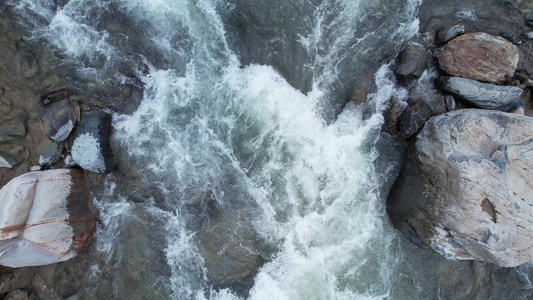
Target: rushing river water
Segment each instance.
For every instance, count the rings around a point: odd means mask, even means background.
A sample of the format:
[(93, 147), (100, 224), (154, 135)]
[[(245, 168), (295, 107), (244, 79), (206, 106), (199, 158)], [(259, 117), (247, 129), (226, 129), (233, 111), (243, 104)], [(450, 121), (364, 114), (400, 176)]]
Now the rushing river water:
[[(94, 0), (25, 0), (9, 2), (21, 26), (32, 32), (31, 41), (45, 43), (61, 55), (63, 63), (76, 67), (76, 80), (93, 84), (124, 85), (135, 79), (145, 87), (142, 103), (131, 115), (114, 114), (114, 143), (140, 173), (143, 182), (161, 191), (141, 201), (131, 201), (136, 187), (129, 193), (115, 193), (123, 183), (108, 175), (105, 193), (94, 197), (101, 221), (96, 241), (88, 254), (93, 259), (79, 293), (85, 299), (429, 299), (446, 298), (446, 294), (477, 295), (483, 300), (509, 292), (526, 298), (531, 288), (527, 268), (507, 270), (476, 263), (449, 263), (431, 251), (424, 252), (407, 243), (389, 224), (383, 200), (401, 162), (401, 149), (378, 139), (382, 112), (391, 96), (405, 97), (406, 91), (395, 86), (390, 70), (391, 56), (418, 32), (417, 11), (421, 1), (413, 0)], [(378, 88), (368, 96), (367, 104), (357, 108), (345, 105), (358, 75), (371, 71)], [(116, 71), (124, 64), (131, 66), (130, 75)]]

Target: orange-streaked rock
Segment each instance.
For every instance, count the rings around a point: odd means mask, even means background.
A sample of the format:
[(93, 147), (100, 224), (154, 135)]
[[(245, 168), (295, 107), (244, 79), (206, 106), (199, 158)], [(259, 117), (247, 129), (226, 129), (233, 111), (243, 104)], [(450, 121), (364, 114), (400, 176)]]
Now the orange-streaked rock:
[(503, 83), (512, 77), (518, 66), (520, 56), (517, 48), (511, 43), (503, 38), (483, 33), (468, 33), (455, 38), (450, 41), (442, 47), (435, 50), (434, 55), (438, 60), (441, 69), (450, 75), (467, 78), (484, 82), (499, 84)]
[(68, 260), (85, 250), (91, 242), (96, 228), (96, 222), (88, 204), (89, 194), (84, 175), (82, 171), (73, 169), (58, 169), (54, 170), (30, 172), (13, 179), (0, 190), (0, 265), (16, 268), (19, 267), (45, 265)]

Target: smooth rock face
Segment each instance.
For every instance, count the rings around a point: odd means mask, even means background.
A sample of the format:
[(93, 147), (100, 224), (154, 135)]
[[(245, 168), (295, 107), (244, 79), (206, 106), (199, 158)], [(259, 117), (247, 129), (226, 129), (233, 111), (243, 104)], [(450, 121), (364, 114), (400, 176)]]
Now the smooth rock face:
[(533, 181), (533, 155), (533, 131), (533, 118), (495, 111), (467, 109), (453, 111), (429, 120), (409, 150), (405, 164), (387, 199), (388, 213), (396, 227), (406, 233), (410, 227), (422, 241), (447, 258), (451, 259), (487, 261), (503, 267), (514, 267), (533, 260)]
[(111, 116), (101, 111), (92, 111), (90, 112), (84, 112), (80, 122), (77, 127), (74, 134), (74, 140), (71, 153), (74, 160), (79, 166), (86, 170), (99, 173), (104, 173), (112, 171), (115, 166), (113, 155), (110, 143), (111, 128)]
[(521, 88), (513, 86), (502, 86), (484, 83), (460, 77), (453, 77), (441, 76), (436, 81), (436, 85), (445, 92), (479, 107), (489, 109), (494, 109), (517, 101), (523, 91)]
[(65, 99), (51, 104), (45, 107), (41, 116), (41, 121), (46, 133), (48, 137), (57, 142), (65, 140), (70, 134), (80, 117), (80, 108), (76, 103)]
[(15, 268), (29, 266), (45, 265), (67, 260), (75, 256), (86, 249), (92, 241), (96, 226), (95, 218), (88, 206), (88, 200), (89, 194), (83, 172), (72, 169), (58, 169), (54, 170), (30, 172), (13, 179), (4, 186), (0, 191), (0, 265)]
[(495, 83), (503, 83), (509, 78), (511, 78), (518, 66), (520, 58), (519, 52), (515, 46), (503, 38), (489, 35), (485, 33), (470, 33), (459, 36), (450, 41), (442, 47), (435, 50), (434, 55), (438, 60), (441, 69), (450, 75), (472, 79), (484, 82)]
[(411, 43), (400, 53), (396, 59), (396, 67), (394, 72), (399, 81), (404, 85), (408, 85), (421, 77), (427, 65), (426, 60), (426, 50), (421, 44)]

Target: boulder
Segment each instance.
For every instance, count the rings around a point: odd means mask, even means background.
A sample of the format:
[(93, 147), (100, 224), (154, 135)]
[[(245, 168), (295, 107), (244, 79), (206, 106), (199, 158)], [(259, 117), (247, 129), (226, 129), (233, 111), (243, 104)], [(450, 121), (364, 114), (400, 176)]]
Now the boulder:
[(42, 166), (49, 166), (59, 161), (60, 158), (63, 151), (64, 147), (63, 143), (58, 143), (52, 142), (50, 141), (41, 147), (41, 149), (39, 159), (39, 164)]
[(10, 154), (3, 151), (0, 151), (0, 168), (11, 168), (19, 163), (20, 163), (20, 159), (15, 156)]
[[(411, 240), (415, 237), (449, 259), (487, 261), (502, 267), (514, 267), (533, 260), (533, 182), (529, 179), (533, 178), (533, 131), (533, 118), (519, 115), (487, 110), (465, 109), (450, 112), (430, 119), (409, 149), (404, 166), (387, 199), (387, 209), (392, 222)], [(409, 235), (409, 228), (415, 232)]]
[(398, 131), (403, 138), (408, 138), (418, 133), (422, 128), (427, 120), (436, 115), (444, 113), (446, 109), (444, 100), (441, 94), (434, 90), (427, 89), (419, 85), (409, 91), (407, 106), (398, 118)]
[(13, 179), (0, 189), (0, 265), (14, 268), (52, 264), (70, 259), (85, 250), (91, 242), (96, 228), (96, 222), (88, 204), (89, 194), (83, 172), (75, 169), (55, 169), (57, 170), (39, 171), (26, 173)]
[(513, 86), (502, 86), (486, 83), (482, 83), (477, 81), (459, 77), (455, 77), (441, 76), (436, 81), (436, 85), (443, 91), (469, 103), (482, 108), (493, 109), (515, 102), (518, 100), (523, 91), (521, 88)]
[(436, 44), (440, 45), (445, 43), (462, 34), (464, 34), (465, 30), (465, 29), (464, 25), (460, 24), (455, 24), (450, 26), (444, 27), (439, 29), (437, 33)]
[(438, 60), (440, 68), (449, 75), (467, 78), (496, 84), (506, 82), (508, 78), (511, 78), (518, 66), (520, 58), (518, 49), (511, 43), (503, 38), (489, 35), (485, 33), (468, 33), (455, 38), (434, 51), (434, 55)]
[(396, 66), (394, 72), (399, 82), (404, 85), (409, 85), (421, 77), (423, 73), (427, 66), (426, 57), (426, 49), (422, 45), (415, 43), (409, 43), (405, 49), (401, 51), (396, 59)]
[(64, 140), (69, 136), (75, 125), (80, 120), (80, 108), (78, 104), (67, 99), (66, 99), (52, 103), (44, 108), (41, 117), (41, 121), (46, 134), (51, 139), (57, 142), (60, 142)]
[(112, 130), (111, 121), (111, 116), (105, 112), (99, 111), (84, 112), (74, 134), (74, 140), (71, 153), (75, 162), (84, 169), (94, 172), (101, 173), (111, 172), (114, 168), (115, 164), (110, 142), (111, 130)]

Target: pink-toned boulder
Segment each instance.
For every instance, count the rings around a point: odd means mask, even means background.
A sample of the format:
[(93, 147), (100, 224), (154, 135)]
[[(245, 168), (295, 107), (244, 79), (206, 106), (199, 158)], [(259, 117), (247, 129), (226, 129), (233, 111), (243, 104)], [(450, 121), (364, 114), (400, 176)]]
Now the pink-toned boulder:
[(92, 241), (96, 226), (95, 218), (89, 208), (88, 202), (89, 194), (84, 175), (82, 171), (73, 169), (57, 169), (55, 170), (29, 172), (13, 179), (0, 189), (0, 265), (14, 268), (30, 266), (46, 265), (67, 260), (84, 251)]
[(435, 50), (434, 55), (438, 60), (441, 69), (450, 75), (467, 78), (475, 80), (497, 84), (504, 83), (507, 79), (512, 77), (518, 66), (520, 57), (518, 49), (511, 43), (503, 38), (483, 33), (468, 33), (455, 38), (450, 41), (442, 47)]

